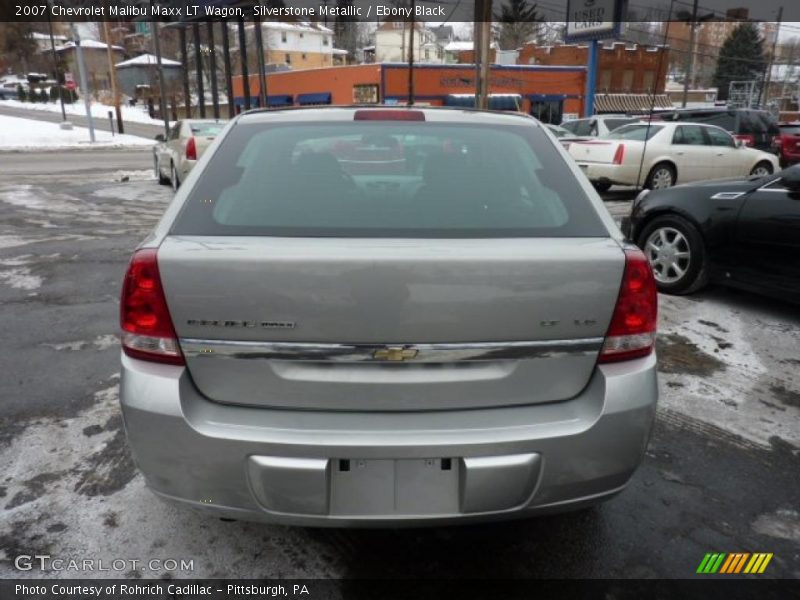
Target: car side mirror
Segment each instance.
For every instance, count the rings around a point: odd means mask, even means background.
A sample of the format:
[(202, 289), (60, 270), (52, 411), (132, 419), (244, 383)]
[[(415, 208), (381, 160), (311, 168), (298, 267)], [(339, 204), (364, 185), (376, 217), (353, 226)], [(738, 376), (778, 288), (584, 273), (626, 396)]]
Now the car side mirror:
[(166, 141), (165, 135), (163, 134), (157, 134), (154, 139), (159, 142), (163, 142)]

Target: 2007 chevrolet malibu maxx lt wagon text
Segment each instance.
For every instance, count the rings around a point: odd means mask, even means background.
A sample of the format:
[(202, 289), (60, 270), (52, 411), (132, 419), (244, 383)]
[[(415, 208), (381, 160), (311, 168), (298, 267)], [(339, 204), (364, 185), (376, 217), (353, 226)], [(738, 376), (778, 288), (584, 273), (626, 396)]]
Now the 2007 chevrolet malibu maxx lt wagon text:
[(658, 398), (654, 346), (657, 305), (654, 277), (642, 252), (626, 243), (588, 181), (550, 133), (529, 116), (463, 110), (353, 107), (247, 112), (232, 121), (202, 157), (153, 232), (134, 253), (124, 281), (121, 303), (122, 353), (121, 401), (129, 444), (149, 487), (159, 496), (225, 517), (307, 525), (416, 525), (491, 520), (569, 510), (603, 501), (624, 488), (643, 457)]

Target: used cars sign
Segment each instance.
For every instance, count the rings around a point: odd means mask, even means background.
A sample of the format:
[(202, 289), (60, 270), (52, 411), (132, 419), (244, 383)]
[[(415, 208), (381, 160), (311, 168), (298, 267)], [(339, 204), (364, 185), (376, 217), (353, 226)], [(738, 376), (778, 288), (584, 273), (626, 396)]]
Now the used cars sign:
[(623, 11), (624, 0), (568, 0), (567, 9), (567, 23), (565, 41), (582, 41), (619, 36), (620, 30), (620, 22)]

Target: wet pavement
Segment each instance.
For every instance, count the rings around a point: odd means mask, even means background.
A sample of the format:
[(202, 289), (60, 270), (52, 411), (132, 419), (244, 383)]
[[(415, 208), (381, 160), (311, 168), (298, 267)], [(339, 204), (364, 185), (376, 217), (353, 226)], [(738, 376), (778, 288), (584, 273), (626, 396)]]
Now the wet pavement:
[[(0, 298), (3, 374), (0, 380), (0, 464), (5, 466), (0, 481), (0, 577), (38, 577), (41, 571), (15, 571), (12, 559), (21, 554), (44, 554), (64, 558), (191, 561), (191, 568), (172, 570), (140, 568), (100, 573), (48, 572), (55, 576), (218, 577), (692, 577), (706, 552), (771, 552), (775, 554), (764, 576), (800, 578), (800, 374), (800, 318), (795, 306), (715, 287), (689, 297), (661, 297), (659, 352), (661, 398), (656, 424), (644, 462), (625, 492), (597, 508), (564, 515), (491, 525), (410, 530), (342, 530), (293, 528), (217, 520), (163, 504), (147, 491), (125, 445), (117, 393), (119, 367), (117, 321), (119, 285), (131, 250), (160, 216), (173, 194), (152, 179), (148, 152), (106, 156), (83, 152), (74, 157), (75, 169), (58, 168), (41, 176), (23, 162), (0, 175)], [(606, 204), (618, 219), (629, 209), (630, 194), (612, 192)]]

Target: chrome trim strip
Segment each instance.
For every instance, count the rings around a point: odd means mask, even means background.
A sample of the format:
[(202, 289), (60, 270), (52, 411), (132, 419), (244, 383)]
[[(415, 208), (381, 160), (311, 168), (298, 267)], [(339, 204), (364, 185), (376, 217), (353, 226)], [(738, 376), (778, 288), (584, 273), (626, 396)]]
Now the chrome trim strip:
[[(180, 346), (185, 356), (189, 359), (211, 357), (256, 360), (310, 361), (323, 362), (372, 362), (385, 364), (398, 363), (447, 363), (461, 361), (517, 360), (539, 358), (553, 358), (568, 355), (590, 355), (598, 353), (605, 339), (601, 337), (568, 340), (556, 340), (521, 342), (503, 342), (436, 344), (323, 344), (315, 343), (229, 341), (180, 338)], [(374, 357), (375, 352), (389, 349), (408, 349), (417, 351), (413, 358), (393, 361)]]

